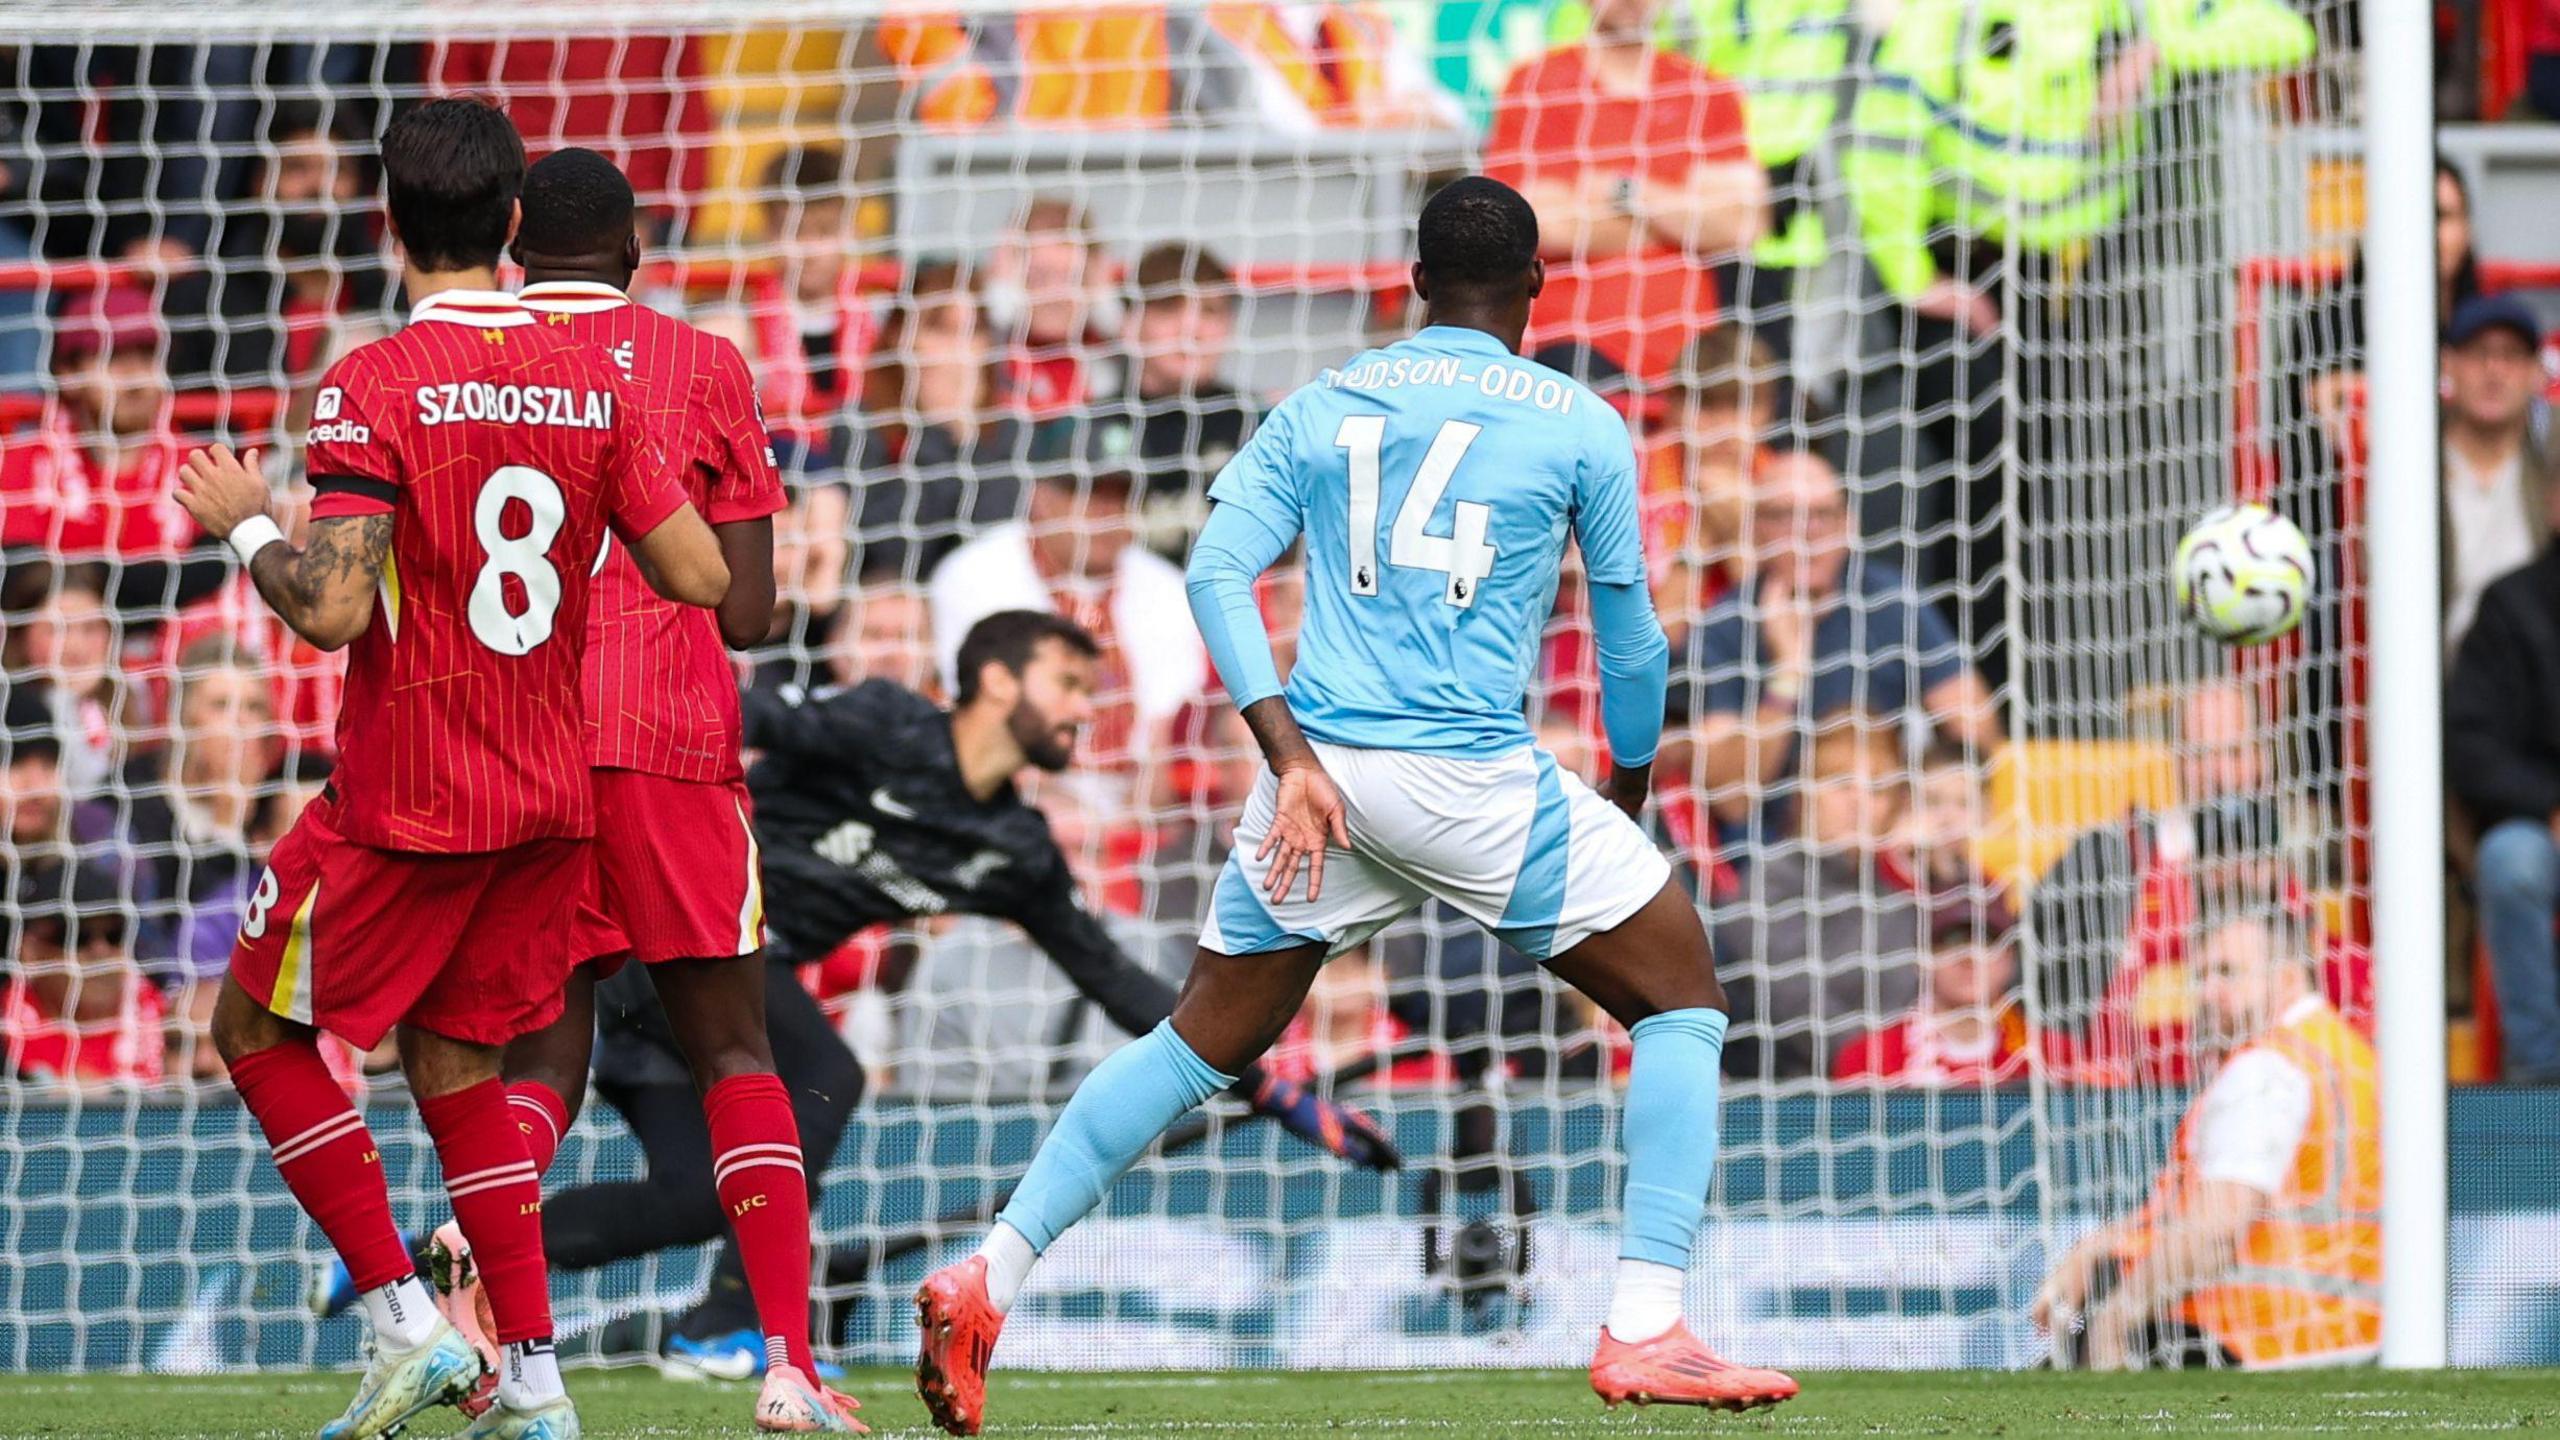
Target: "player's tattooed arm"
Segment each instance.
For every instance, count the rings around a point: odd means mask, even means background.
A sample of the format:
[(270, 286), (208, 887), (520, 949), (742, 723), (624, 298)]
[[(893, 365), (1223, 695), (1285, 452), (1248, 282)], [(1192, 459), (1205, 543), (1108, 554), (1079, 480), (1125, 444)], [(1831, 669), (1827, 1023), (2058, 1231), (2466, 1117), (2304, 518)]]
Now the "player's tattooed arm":
[[(240, 456), (219, 444), (191, 452), (181, 467), (175, 494), (178, 501), (209, 533), (243, 545), (258, 544), (250, 558), (250, 573), (263, 597), (297, 634), (323, 650), (336, 650), (353, 641), (370, 623), (376, 586), (389, 548), (393, 518), (388, 514), (333, 517), (313, 521), (306, 543), (300, 549), (281, 539), (269, 512), (270, 488), (258, 468), (255, 448)], [(242, 531), (254, 522), (265, 530), (265, 543), (255, 542), (255, 531)]]
[(393, 518), (389, 513), (325, 518), (313, 521), (305, 545), (298, 550), (288, 543), (269, 545), (257, 554), (249, 570), (259, 592), (295, 632), (322, 650), (336, 650), (353, 641), (369, 626), (378, 584), (392, 535)]

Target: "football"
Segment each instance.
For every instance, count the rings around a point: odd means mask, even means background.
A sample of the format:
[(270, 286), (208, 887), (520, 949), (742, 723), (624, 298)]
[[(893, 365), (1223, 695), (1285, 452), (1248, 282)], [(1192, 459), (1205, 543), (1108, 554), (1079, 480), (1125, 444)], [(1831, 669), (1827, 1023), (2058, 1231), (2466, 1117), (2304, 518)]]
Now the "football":
[(2316, 577), (2315, 563), (2307, 540), (2295, 524), (2261, 504), (2221, 506), (2202, 517), (2184, 536), (2175, 555), (2175, 604), (2201, 630), (2226, 644), (2261, 644), (2290, 632), (2302, 621)]

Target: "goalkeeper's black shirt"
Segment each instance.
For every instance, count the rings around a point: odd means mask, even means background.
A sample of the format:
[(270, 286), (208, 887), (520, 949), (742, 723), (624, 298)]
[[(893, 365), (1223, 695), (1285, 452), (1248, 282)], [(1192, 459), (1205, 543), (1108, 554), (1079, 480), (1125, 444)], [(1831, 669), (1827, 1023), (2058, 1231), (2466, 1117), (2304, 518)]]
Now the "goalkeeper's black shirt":
[(750, 691), (744, 701), (745, 744), (763, 755), (750, 770), (768, 927), (776, 945), (798, 960), (818, 960), (873, 923), (946, 913), (978, 914), (1013, 921), (1124, 1031), (1140, 1035), (1171, 1012), (1174, 988), (1127, 957), (1079, 898), (1078, 884), (1043, 815), (1022, 801), (1010, 782), (983, 802), (968, 791), (958, 766), (948, 713), (920, 694), (881, 679), (847, 689)]

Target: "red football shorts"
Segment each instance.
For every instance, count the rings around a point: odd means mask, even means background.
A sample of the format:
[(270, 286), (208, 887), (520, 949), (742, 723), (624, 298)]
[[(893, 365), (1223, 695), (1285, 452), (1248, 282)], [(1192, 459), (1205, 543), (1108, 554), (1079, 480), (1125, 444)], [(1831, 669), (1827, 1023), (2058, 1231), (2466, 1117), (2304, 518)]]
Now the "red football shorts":
[(679, 959), (732, 958), (757, 953), (764, 944), (763, 905), (749, 791), (739, 782), (695, 782), (624, 769), (593, 770), (598, 825), (592, 891), (578, 909), (571, 962), (601, 961), (596, 973), (609, 976), (629, 956), (650, 964)]
[(277, 1014), (324, 1030), (367, 1050), (400, 1022), (468, 1043), (500, 1044), (542, 1027), (561, 1014), (563, 998), (555, 946), (588, 885), (591, 845), (584, 839), (545, 839), (494, 852), (456, 855), (387, 851), (349, 841), (334, 829), (325, 801), (313, 803), (275, 848), (248, 906), (229, 970), (249, 994)]

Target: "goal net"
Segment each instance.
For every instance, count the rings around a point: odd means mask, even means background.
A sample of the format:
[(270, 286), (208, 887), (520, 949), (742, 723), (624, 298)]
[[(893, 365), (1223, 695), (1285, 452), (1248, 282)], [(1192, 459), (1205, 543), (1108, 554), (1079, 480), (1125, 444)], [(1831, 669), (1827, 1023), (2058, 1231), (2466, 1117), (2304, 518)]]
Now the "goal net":
[[(204, 1038), (211, 997), (268, 848), (328, 774), (339, 668), (291, 637), (167, 498), (185, 444), (256, 445), (288, 509), (309, 495), (297, 460), (326, 364), (403, 318), (374, 146), (401, 107), (450, 92), (500, 97), (537, 153), (586, 144), (624, 165), (648, 211), (638, 297), (731, 337), (748, 353), (794, 498), (777, 528), (778, 622), (740, 670), (756, 686), (890, 677), (942, 695), (966, 624), (995, 608), (1053, 605), (1102, 637), (1104, 694), (1074, 769), (1029, 784), (1108, 926), (1145, 965), (1178, 977), (1256, 761), (1183, 609), (1177, 566), (1217, 468), (1286, 391), (1419, 322), (1407, 275), (1415, 213), (1435, 183), (1488, 167), (1541, 207), (1549, 274), (1529, 348), (1597, 389), (1638, 432), (1649, 556), (1675, 668), (1654, 831), (1710, 922), (1734, 1005), (1719, 1174), (1689, 1299), (1710, 1342), (1758, 1362), (1813, 1366), (2020, 1366), (2049, 1352), (2029, 1308), (2056, 1257), (2151, 1195), (2181, 1116), (2235, 1037), (2198, 979), (2235, 917), (2303, 933), (2319, 992), (2368, 1025), (2362, 848), (2355, 5), (2346, 0), (2137, 6), (1828, 0), (1486, 0), (917, 8), (868, 0), (310, 6), (90, 2), (12, 6), (0, 122), (0, 524), (5, 527), (10, 939), (0, 1111), (0, 1368), (206, 1370), (348, 1364), (360, 1324), (305, 1304), (325, 1244), (292, 1204)], [(1616, 1122), (1630, 1042), (1608, 1017), (1453, 915), (1427, 910), (1329, 968), (1271, 1065), (1381, 1115), (1409, 1162), (1387, 1177), (1340, 1165), (1222, 1100), (1138, 1167), (1040, 1269), (1006, 1333), (1008, 1362), (1036, 1366), (1581, 1365), (1602, 1314), (1622, 1177)], [(968, 1242), (1080, 1075), (1122, 1039), (1016, 928), (937, 915), (812, 958), (804, 979), (865, 1071), (819, 1206), (827, 1354), (864, 1363), (904, 1358), (915, 1278)], [(672, 1056), (621, 1053), (550, 1175), (556, 1301), (576, 1353), (645, 1358), (718, 1282), (711, 1222), (639, 1259), (555, 1212), (691, 1213), (706, 1175), (654, 1174), (613, 1107), (687, 1084)], [(2232, 498), (2268, 499), (2310, 535), (2323, 573), (2301, 634), (2245, 653), (2204, 644), (2171, 604), (2170, 554), (2193, 518)], [(1589, 629), (1568, 583), (1530, 689), (1540, 736), (1569, 768), (1604, 762)], [(382, 1056), (332, 1056), (363, 1095), (404, 1226), (443, 1219), (433, 1156)], [(1133, 413), (1138, 459), (1096, 474), (1089, 431)], [(1299, 603), (1285, 566), (1264, 597), (1284, 638)]]

